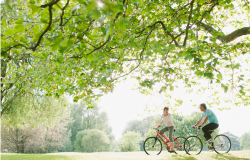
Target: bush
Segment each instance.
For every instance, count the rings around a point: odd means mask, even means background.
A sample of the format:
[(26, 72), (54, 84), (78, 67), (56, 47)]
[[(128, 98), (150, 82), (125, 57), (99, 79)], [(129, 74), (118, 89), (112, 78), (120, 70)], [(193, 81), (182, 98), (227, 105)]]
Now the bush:
[(93, 129), (89, 130), (85, 130), (78, 132), (76, 136), (76, 140), (74, 144), (75, 150), (75, 151), (80, 152), (94, 152), (109, 151), (109, 145), (110, 141), (106, 133), (100, 130), (96, 129)]
[(140, 151), (140, 144), (139, 144), (142, 139), (141, 135), (140, 133), (128, 131), (125, 135), (124, 133), (124, 136), (122, 140), (120, 142), (120, 148), (122, 152)]

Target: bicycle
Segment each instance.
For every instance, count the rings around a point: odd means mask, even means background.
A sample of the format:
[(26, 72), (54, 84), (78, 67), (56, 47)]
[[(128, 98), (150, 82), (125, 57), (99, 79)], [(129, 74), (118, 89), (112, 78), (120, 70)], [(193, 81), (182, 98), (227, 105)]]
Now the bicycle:
[[(191, 155), (196, 154), (196, 155), (200, 154), (203, 148), (203, 144), (201, 138), (198, 137), (202, 137), (205, 141), (205, 139), (201, 134), (200, 136), (201, 129), (197, 127), (193, 128), (196, 129), (197, 129), (197, 133), (198, 134), (187, 137), (184, 143), (184, 150), (185, 150), (187, 154)], [(213, 150), (217, 153), (219, 154), (222, 153), (227, 153), (230, 151), (231, 147), (231, 141), (227, 136), (222, 134), (217, 134), (219, 135), (216, 135), (212, 143), (207, 143), (208, 147), (209, 150)], [(213, 131), (215, 130), (210, 130), (210, 135)]]
[[(143, 146), (146, 153), (146, 154), (151, 155), (159, 155), (161, 153), (162, 149), (162, 144), (160, 140), (161, 139), (167, 147), (168, 152), (172, 153), (171, 152), (170, 150), (171, 144), (170, 146), (170, 141), (167, 137), (167, 139), (161, 134), (160, 133), (158, 128), (153, 128), (153, 129), (157, 130), (157, 135), (154, 137), (149, 137), (144, 141), (144, 145)], [(182, 137), (178, 137), (176, 138), (172, 136), (172, 137), (174, 141), (174, 148), (179, 151), (184, 151), (183, 145), (186, 139), (187, 138)], [(176, 151), (172, 151), (176, 154), (178, 153)], [(165, 141), (163, 140), (164, 138), (165, 140)], [(174, 131), (175, 133), (175, 128)]]

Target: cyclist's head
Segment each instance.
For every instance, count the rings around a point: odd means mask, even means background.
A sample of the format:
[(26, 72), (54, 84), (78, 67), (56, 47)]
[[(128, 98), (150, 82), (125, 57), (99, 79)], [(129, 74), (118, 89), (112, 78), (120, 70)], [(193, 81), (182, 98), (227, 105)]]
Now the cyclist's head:
[(164, 107), (164, 113), (166, 113), (167, 114), (169, 110), (169, 108), (168, 107)]
[(204, 112), (205, 112), (205, 111), (207, 108), (205, 103), (201, 103), (200, 106), (200, 110)]

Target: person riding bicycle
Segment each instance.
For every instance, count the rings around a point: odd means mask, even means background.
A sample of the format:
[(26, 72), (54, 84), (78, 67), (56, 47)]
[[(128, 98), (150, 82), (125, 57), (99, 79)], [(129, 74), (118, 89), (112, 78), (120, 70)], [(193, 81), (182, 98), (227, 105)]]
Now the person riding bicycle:
[(161, 134), (167, 139), (166, 135), (164, 133), (167, 131), (169, 131), (169, 139), (171, 143), (170, 144), (171, 146), (170, 151), (175, 151), (174, 149), (174, 145), (172, 136), (174, 131), (174, 124), (172, 120), (172, 116), (169, 112), (168, 114), (169, 109), (168, 107), (164, 107), (163, 113), (155, 128), (159, 128), (161, 126), (160, 124), (162, 120), (163, 120), (163, 121), (166, 126), (166, 127), (160, 130), (160, 134)]
[[(203, 112), (200, 119), (199, 120), (193, 127), (192, 125), (192, 128), (196, 127), (200, 128), (202, 126), (208, 121), (208, 124), (203, 127), (202, 130), (204, 134), (205, 140), (206, 138), (207, 143), (212, 143), (213, 141), (212, 136), (211, 138), (211, 133), (213, 133), (209, 130), (214, 130), (219, 127), (219, 125), (218, 120), (216, 116), (212, 110), (208, 109), (207, 108), (205, 103), (201, 103), (203, 104), (200, 104), (200, 108), (201, 112)], [(203, 118), (204, 118), (204, 120), (202, 124), (200, 124)]]

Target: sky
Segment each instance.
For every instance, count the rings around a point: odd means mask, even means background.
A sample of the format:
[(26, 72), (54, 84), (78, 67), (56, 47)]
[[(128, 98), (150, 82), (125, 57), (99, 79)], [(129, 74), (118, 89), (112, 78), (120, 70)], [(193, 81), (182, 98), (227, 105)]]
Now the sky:
[[(162, 109), (164, 106), (164, 95), (155, 94), (154, 96), (147, 96), (142, 94), (137, 90), (132, 90), (137, 81), (132, 79), (130, 79), (116, 85), (113, 93), (109, 93), (100, 98), (98, 104), (101, 108), (101, 111), (107, 112), (109, 119), (109, 123), (113, 130), (116, 140), (122, 139), (122, 133), (127, 123), (132, 120), (141, 120), (145, 117), (156, 114), (162, 114)], [(250, 110), (250, 106), (244, 106), (240, 107), (233, 107), (229, 110), (225, 110), (221, 111), (215, 107), (211, 108), (218, 118), (220, 131), (222, 133), (229, 132), (239, 137), (246, 132), (250, 132), (249, 121), (250, 123), (250, 115), (249, 117)], [(176, 96), (182, 97), (184, 103), (177, 109), (176, 113), (179, 113), (185, 116), (190, 114), (195, 111), (200, 111), (198, 108), (199, 104), (203, 102), (208, 98), (209, 94), (200, 95), (195, 98), (196, 107), (193, 106), (189, 100), (191, 97), (194, 98), (192, 94), (186, 94), (177, 90), (176, 93), (180, 93)], [(143, 111), (146, 109), (146, 105), (151, 112)], [(159, 106), (157, 110), (157, 106)], [(171, 107), (170, 112), (171, 114)]]

